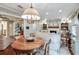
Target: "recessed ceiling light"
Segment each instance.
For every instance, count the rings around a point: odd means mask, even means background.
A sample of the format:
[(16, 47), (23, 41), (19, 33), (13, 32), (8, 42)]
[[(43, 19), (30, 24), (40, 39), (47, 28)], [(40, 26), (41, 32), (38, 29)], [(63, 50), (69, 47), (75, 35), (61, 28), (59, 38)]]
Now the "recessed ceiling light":
[(48, 15), (48, 12), (46, 12), (46, 15)]
[(60, 13), (63, 11), (61, 9), (57, 11)]

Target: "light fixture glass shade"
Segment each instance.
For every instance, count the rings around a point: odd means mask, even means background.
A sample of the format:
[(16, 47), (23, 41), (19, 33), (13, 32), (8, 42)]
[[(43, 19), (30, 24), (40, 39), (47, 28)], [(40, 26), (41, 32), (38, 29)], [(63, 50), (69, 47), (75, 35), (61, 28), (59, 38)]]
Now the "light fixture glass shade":
[(35, 15), (22, 15), (22, 18), (25, 19), (29, 20), (30, 19), (35, 20), (39, 20), (41, 18), (39, 16)]
[(24, 11), (23, 15), (27, 15), (25, 14), (30, 15), (39, 15), (39, 14), (36, 9), (32, 8), (28, 8)]
[(24, 19), (30, 20), (28, 19), (35, 20), (39, 20), (40, 19), (38, 11), (32, 7), (28, 8), (24, 11), (24, 12), (22, 16), (23, 20)]

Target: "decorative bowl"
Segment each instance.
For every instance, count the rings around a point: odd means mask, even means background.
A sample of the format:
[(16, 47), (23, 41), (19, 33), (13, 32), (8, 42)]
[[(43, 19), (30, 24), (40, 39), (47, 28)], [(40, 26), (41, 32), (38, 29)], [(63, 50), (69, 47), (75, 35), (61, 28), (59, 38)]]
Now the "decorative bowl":
[(28, 42), (33, 42), (34, 41), (34, 37), (29, 37), (25, 40)]

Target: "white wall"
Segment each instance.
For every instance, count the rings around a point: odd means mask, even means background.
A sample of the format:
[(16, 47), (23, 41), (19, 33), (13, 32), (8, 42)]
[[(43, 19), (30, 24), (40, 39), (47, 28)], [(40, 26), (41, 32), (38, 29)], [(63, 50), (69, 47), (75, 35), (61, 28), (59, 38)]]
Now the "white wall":
[[(25, 19), (24, 22), (24, 33), (25, 39), (27, 35), (29, 38), (31, 32), (32, 34), (34, 30), (33, 26), (35, 26), (33, 24), (29, 24)], [(26, 27), (29, 27), (29, 29), (26, 29)]]

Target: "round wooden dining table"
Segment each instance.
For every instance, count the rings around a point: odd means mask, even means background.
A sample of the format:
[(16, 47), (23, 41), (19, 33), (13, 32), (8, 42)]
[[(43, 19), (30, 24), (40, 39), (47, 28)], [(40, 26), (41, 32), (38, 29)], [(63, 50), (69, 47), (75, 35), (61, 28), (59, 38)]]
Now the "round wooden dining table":
[[(33, 42), (29, 42), (25, 40), (23, 36), (21, 36), (17, 38), (16, 39), (11, 45), (11, 46), (15, 51), (16, 53), (17, 51), (16, 55), (17, 54), (20, 52), (27, 53), (28, 54), (32, 53), (34, 49), (38, 48), (44, 45), (44, 40), (42, 38), (38, 37), (35, 38)], [(17, 52), (18, 50), (19, 52)]]

